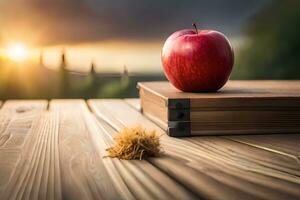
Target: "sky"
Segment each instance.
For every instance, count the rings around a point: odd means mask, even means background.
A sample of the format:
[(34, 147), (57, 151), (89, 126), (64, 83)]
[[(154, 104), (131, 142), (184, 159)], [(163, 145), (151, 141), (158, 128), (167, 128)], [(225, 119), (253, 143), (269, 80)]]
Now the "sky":
[(161, 1), (157, 0), (0, 0), (0, 47), (10, 42), (20, 41), (32, 47), (45, 48), (45, 58), (50, 66), (57, 62), (57, 58), (60, 53), (60, 47), (64, 46), (69, 57), (70, 66), (80, 68), (84, 65), (88, 66), (92, 60), (104, 68), (108, 67), (114, 70), (113, 66), (127, 65), (134, 70), (152, 70), (150, 66), (155, 66), (157, 71), (160, 64), (160, 50), (165, 39), (172, 33), (180, 29), (191, 28), (191, 24), (196, 22), (199, 29), (213, 29), (221, 31), (235, 43), (243, 37), (243, 29), (247, 24), (247, 20), (253, 16), (269, 0), (250, 0), (246, 1), (234, 0), (165, 0)]

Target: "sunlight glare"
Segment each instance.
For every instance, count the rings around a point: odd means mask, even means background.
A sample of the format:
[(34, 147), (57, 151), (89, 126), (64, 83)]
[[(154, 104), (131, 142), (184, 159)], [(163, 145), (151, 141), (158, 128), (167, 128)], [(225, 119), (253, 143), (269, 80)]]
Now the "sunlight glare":
[(12, 60), (13, 61), (19, 62), (23, 61), (27, 58), (28, 54), (28, 50), (26, 46), (24, 44), (20, 43), (13, 43), (15, 44), (10, 44), (7, 48), (7, 54), (8, 58)]

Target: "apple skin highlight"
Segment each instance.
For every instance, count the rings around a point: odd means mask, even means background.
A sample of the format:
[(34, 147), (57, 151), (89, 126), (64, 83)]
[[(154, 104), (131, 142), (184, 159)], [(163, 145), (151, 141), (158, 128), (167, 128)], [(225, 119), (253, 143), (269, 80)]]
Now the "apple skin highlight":
[(174, 32), (166, 41), (163, 47), (161, 58), (164, 72), (168, 80), (178, 89), (185, 92), (211, 92), (219, 90), (228, 80), (232, 70), (234, 62), (234, 55), (232, 46), (226, 36), (217, 31), (209, 30), (196, 31), (192, 29), (188, 29)]

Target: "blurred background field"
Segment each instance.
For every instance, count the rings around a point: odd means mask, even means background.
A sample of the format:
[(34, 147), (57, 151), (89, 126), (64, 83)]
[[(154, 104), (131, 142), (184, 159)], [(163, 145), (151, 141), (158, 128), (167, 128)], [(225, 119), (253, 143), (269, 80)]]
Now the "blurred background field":
[(235, 64), (231, 79), (300, 79), (300, 2), (293, 0), (251, 0), (247, 1), (227, 0), (212, 0), (208, 2), (201, 0), (189, 0), (185, 1), (173, 0), (157, 1), (143, 0), (106, 1), (102, 0), (6, 0), (0, 2), (0, 99), (31, 98), (109, 98), (137, 97), (136, 82), (141, 81), (165, 80), (160, 63), (160, 52), (165, 39), (174, 31), (191, 27), (192, 22), (196, 22), (200, 29), (216, 29), (228, 36), (232, 43), (235, 53)]

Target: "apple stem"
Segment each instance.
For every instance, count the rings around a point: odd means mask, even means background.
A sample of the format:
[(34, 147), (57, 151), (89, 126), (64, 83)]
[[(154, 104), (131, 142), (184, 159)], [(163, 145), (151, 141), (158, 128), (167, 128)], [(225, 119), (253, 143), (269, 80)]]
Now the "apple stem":
[(198, 34), (198, 31), (196, 23), (191, 24), (193, 25), (195, 29), (197, 34)]

